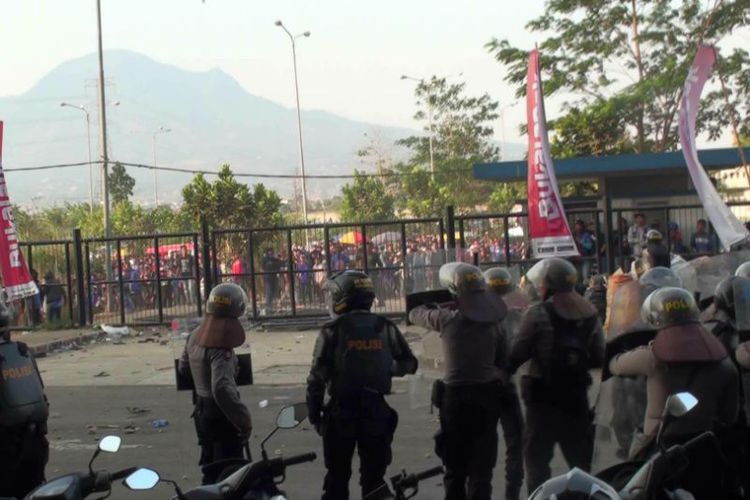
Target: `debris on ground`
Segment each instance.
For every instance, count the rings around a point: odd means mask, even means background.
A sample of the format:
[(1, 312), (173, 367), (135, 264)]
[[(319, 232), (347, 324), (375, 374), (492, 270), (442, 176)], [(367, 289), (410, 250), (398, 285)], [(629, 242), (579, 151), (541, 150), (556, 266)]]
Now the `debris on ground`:
[(259, 407), (262, 408), (266, 408), (268, 405), (268, 400), (261, 400), (259, 403)]
[(126, 434), (133, 434), (139, 431), (140, 431), (140, 427), (138, 427), (132, 424), (127, 425), (123, 427), (123, 432)]
[(105, 371), (102, 371), (94, 375), (94, 378), (107, 377), (111, 376), (110, 375), (109, 373)]
[(151, 422), (152, 427), (156, 429), (167, 427), (170, 423), (165, 419), (156, 419)]
[(146, 408), (134, 407), (126, 407), (127, 412), (132, 415), (137, 415), (147, 413), (148, 413), (152, 410)]

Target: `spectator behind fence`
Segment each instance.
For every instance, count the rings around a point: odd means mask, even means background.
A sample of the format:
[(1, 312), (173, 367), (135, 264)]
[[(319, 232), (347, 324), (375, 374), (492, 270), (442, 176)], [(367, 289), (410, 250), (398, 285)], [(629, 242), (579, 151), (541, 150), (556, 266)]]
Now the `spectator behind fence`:
[(186, 303), (192, 303), (195, 296), (195, 283), (193, 279), (193, 272), (195, 263), (194, 258), (188, 251), (187, 245), (182, 245), (180, 248), (179, 264), (180, 276), (186, 280), (183, 281)]
[(631, 256), (637, 258), (641, 256), (643, 250), (646, 246), (646, 235), (648, 228), (646, 225), (646, 219), (644, 214), (640, 213), (636, 213), (634, 217), (634, 224), (629, 227), (627, 237), (628, 244), (631, 252)]
[(698, 254), (709, 254), (716, 253), (716, 248), (717, 248), (715, 236), (707, 231), (707, 224), (705, 219), (699, 219), (696, 224), (696, 230), (691, 237), (690, 247), (692, 252)]
[(679, 225), (673, 221), (669, 223), (669, 229), (670, 249), (672, 253), (680, 255), (686, 252), (686, 248), (683, 241), (683, 237), (681, 232), (679, 229)]
[(270, 315), (273, 311), (273, 306), (279, 290), (279, 279), (278, 274), (283, 266), (283, 262), (275, 256), (272, 248), (267, 248), (262, 261), (261, 266), (264, 273), (263, 278), (265, 293), (265, 313)]
[(589, 258), (595, 256), (596, 252), (596, 243), (594, 235), (587, 229), (582, 219), (576, 219), (574, 227), (574, 237), (578, 251), (582, 258), (578, 266), (582, 281), (587, 280), (590, 275), (592, 262)]
[(62, 285), (52, 271), (48, 271), (44, 277), (45, 281), (43, 289), (43, 293), (45, 298), (46, 308), (46, 315), (49, 322), (59, 321), (61, 318), (61, 312), (65, 298), (64, 290)]

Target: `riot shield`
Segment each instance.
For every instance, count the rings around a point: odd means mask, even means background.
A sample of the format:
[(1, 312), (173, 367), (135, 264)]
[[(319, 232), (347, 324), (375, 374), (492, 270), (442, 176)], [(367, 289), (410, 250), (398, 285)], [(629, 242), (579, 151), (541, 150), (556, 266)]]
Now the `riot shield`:
[(732, 275), (740, 264), (750, 260), (750, 250), (745, 249), (716, 255), (711, 257), (699, 257), (673, 268), (683, 281), (683, 286), (690, 291), (699, 294), (699, 299), (702, 303), (713, 297), (716, 287), (721, 280)]
[(614, 377), (609, 371), (609, 361), (619, 354), (649, 343), (657, 333), (641, 320), (640, 309), (649, 289), (634, 281), (623, 284), (616, 292), (611, 305), (612, 313), (608, 330), (604, 364), (601, 381), (595, 401), (595, 411), (594, 426), (595, 430), (594, 453), (592, 465), (594, 472), (598, 472), (618, 464), (626, 460), (644, 420), (647, 401), (646, 392), (646, 382), (644, 377)]

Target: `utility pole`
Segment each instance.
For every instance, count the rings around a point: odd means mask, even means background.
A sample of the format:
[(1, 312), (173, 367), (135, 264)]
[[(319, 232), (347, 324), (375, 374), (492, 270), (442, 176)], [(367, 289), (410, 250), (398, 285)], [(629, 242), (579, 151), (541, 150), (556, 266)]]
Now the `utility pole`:
[[(100, 134), (102, 161), (102, 191), (103, 203), (105, 242), (106, 253), (105, 264), (107, 281), (111, 283), (113, 275), (112, 263), (111, 244), (108, 238), (111, 238), (111, 227), (109, 194), (108, 179), (108, 162), (107, 141), (106, 118), (106, 106), (102, 40), (101, 15), (101, 0), (96, 0), (97, 14), (98, 56), (98, 65), (99, 69), (98, 82), (99, 111), (100, 125)], [(107, 286), (109, 290), (107, 304), (108, 310), (111, 310), (114, 295), (111, 291), (111, 287)]]

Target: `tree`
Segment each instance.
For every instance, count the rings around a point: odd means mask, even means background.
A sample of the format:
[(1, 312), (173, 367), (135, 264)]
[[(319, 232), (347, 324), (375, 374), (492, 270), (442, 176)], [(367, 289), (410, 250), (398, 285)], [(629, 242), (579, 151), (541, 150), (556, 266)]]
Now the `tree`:
[(112, 170), (108, 175), (108, 182), (110, 197), (112, 201), (113, 205), (126, 201), (133, 195), (133, 189), (135, 185), (135, 179), (127, 173), (126, 168), (117, 161), (112, 168)]
[(225, 164), (219, 170), (217, 178), (213, 183), (209, 183), (203, 174), (197, 174), (190, 183), (183, 188), (183, 209), (192, 219), (196, 225), (203, 217), (216, 227), (234, 227), (238, 228), (275, 226), (283, 222), (280, 211), (281, 205), (281, 200), (275, 191), (269, 190), (262, 184), (255, 184), (252, 193), (248, 186), (236, 180), (229, 165)]
[[(677, 114), (682, 86), (700, 41), (715, 42), (750, 22), (747, 0), (725, 0), (707, 13), (699, 0), (547, 0), (544, 14), (528, 23), (527, 28), (545, 39), (539, 44), (546, 96), (561, 93), (578, 96), (567, 103), (569, 118), (564, 124), (567, 135), (575, 138), (574, 145), (583, 148), (565, 153), (583, 154), (593, 148), (601, 151), (602, 144), (592, 144), (590, 127), (584, 118), (592, 113), (609, 124), (605, 130), (609, 137), (624, 128), (633, 135), (633, 148), (638, 152), (673, 150), (678, 145)], [(745, 49), (735, 48), (720, 55), (716, 70), (725, 79), (730, 96), (730, 107), (725, 106), (722, 91), (715, 89), (707, 92), (702, 99), (697, 128), (708, 133), (711, 139), (717, 138), (730, 124), (732, 112), (747, 134), (750, 124), (750, 56)], [(524, 96), (527, 67), (527, 51), (513, 46), (510, 41), (494, 39), (487, 45), (498, 61), (509, 69), (505, 80), (518, 86), (517, 95)]]
[(475, 181), (473, 177), (473, 164), (480, 162), (492, 161), (498, 158), (498, 149), (491, 141), (493, 130), (490, 123), (498, 117), (497, 110), (498, 104), (486, 94), (476, 97), (465, 96), (465, 83), (451, 83), (433, 76), (430, 80), (420, 81), (415, 90), (418, 110), (414, 118), (423, 122), (432, 114), (433, 153), (434, 175), (429, 170), (430, 165), (429, 124), (423, 128), (428, 135), (412, 136), (401, 140), (396, 143), (406, 147), (413, 153), (408, 161), (394, 166), (393, 171), (398, 175), (390, 177), (389, 185), (398, 187), (400, 194), (397, 201), (399, 208), (419, 217), (439, 216), (446, 205), (454, 205), (459, 212), (473, 211), (478, 206), (485, 204), (492, 187), (486, 183)]
[(387, 193), (386, 186), (379, 178), (368, 176), (364, 173), (355, 170), (354, 180), (342, 187), (342, 195), (341, 220), (346, 221), (358, 222), (365, 221), (378, 221), (393, 220), (395, 216), (395, 198)]

